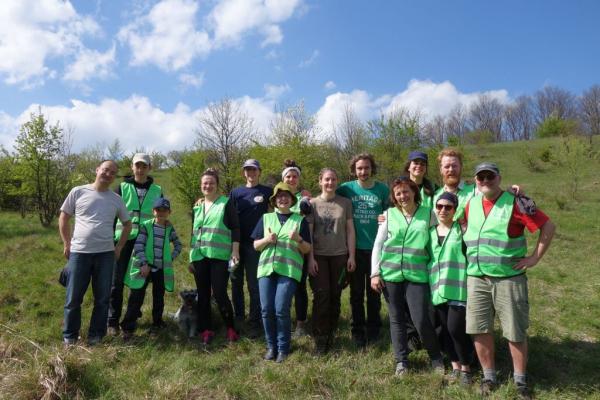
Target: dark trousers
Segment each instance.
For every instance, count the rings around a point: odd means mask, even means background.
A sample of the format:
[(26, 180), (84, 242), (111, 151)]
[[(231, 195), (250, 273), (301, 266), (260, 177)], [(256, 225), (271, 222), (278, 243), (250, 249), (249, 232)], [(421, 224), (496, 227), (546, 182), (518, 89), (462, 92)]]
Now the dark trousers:
[(387, 303), (390, 322), (390, 334), (396, 362), (407, 362), (409, 351), (407, 343), (407, 338), (405, 304), (407, 304), (414, 324), (429, 355), (430, 359), (437, 359), (441, 358), (440, 348), (434, 328), (429, 317), (430, 291), (428, 283), (416, 283), (405, 281), (397, 283), (385, 281), (384, 294)]
[(301, 279), (296, 288), (294, 299), (294, 303), (296, 318), (297, 321), (307, 321), (308, 305), (308, 297), (306, 281), (307, 281), (308, 269), (308, 257), (304, 255), (303, 269)]
[(146, 278), (144, 285), (138, 289), (131, 289), (125, 315), (121, 324), (121, 328), (126, 331), (134, 331), (137, 325), (136, 322), (141, 315), (141, 308), (143, 304), (147, 287), (152, 282), (152, 310), (153, 324), (158, 325), (162, 324), (162, 318), (164, 307), (164, 296), (165, 292), (164, 279), (164, 270), (150, 271), (150, 273)]
[(234, 277), (231, 279), (232, 289), (232, 299), (235, 316), (239, 318), (245, 318), (244, 275), (245, 275), (248, 289), (250, 303), (249, 308), (249, 321), (260, 326), (261, 322), (261, 315), (260, 298), (258, 286), (257, 269), (260, 253), (255, 250), (252, 243), (240, 243), (240, 265), (234, 273)]
[(462, 365), (471, 365), (474, 355), (474, 347), (470, 335), (466, 334), (466, 307), (445, 304), (441, 304), (434, 307), (442, 326), (442, 337), (444, 350), (452, 362), (458, 362)]
[(315, 260), (318, 266), (318, 272), (316, 276), (311, 276), (310, 281), (313, 292), (312, 327), (315, 336), (330, 336), (336, 331), (340, 313), (340, 306), (341, 288), (338, 282), (341, 272), (346, 268), (348, 257), (347, 255), (333, 256), (320, 256), (316, 255)]
[[(351, 274), (350, 281), (350, 300), (352, 312), (352, 335), (364, 336), (366, 324), (367, 334), (372, 335), (378, 334), (382, 323), (380, 314), (381, 306), (381, 299), (380, 294), (372, 290), (370, 285), (371, 263), (371, 250), (366, 250), (356, 249), (356, 270)], [(367, 318), (365, 324), (365, 314), (364, 303), (365, 291), (367, 300)]]
[(121, 316), (123, 304), (124, 279), (134, 246), (136, 240), (132, 239), (127, 241), (124, 246), (117, 261), (113, 271), (109, 308), (108, 321), (108, 327), (117, 327)]
[(198, 323), (199, 333), (208, 330), (213, 330), (211, 311), (211, 291), (215, 299), (221, 315), (226, 327), (234, 327), (232, 304), (228, 296), (227, 289), (229, 278), (228, 265), (228, 261), (208, 258), (201, 259), (203, 260), (193, 262), (194, 270), (194, 276), (197, 288), (198, 296)]

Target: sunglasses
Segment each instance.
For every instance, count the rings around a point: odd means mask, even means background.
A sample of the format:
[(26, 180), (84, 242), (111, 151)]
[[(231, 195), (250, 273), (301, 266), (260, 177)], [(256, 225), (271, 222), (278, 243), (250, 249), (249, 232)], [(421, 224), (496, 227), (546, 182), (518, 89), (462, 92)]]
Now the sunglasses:
[(455, 208), (454, 207), (453, 205), (440, 204), (436, 204), (436, 210), (440, 211), (443, 210), (447, 211), (451, 211)]
[(489, 173), (481, 173), (476, 175), (476, 179), (481, 182), (485, 181), (485, 180), (489, 181), (493, 181), (496, 177), (497, 175), (491, 172), (487, 172)]

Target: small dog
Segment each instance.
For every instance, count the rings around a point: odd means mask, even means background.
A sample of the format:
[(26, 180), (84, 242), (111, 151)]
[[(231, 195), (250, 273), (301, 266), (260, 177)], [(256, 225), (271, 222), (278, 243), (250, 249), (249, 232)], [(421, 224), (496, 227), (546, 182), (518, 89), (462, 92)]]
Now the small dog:
[(184, 290), (179, 293), (182, 300), (182, 304), (174, 316), (175, 321), (178, 323), (180, 330), (189, 338), (196, 337), (198, 328), (197, 325), (198, 313), (197, 290)]

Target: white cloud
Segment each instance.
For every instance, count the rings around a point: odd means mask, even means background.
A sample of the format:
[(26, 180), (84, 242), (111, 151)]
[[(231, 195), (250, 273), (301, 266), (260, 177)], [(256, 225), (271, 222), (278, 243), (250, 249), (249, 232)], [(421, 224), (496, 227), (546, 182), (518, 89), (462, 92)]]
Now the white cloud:
[(195, 57), (207, 55), (212, 50), (208, 32), (196, 30), (196, 14), (198, 10), (198, 4), (191, 0), (163, 0), (152, 7), (148, 14), (137, 18), (131, 23), (121, 29), (118, 35), (119, 39), (131, 47), (133, 57), (131, 61), (132, 65), (154, 64), (164, 70), (178, 70), (190, 64)]
[(335, 82), (331, 81), (327, 81), (324, 86), (324, 89), (328, 90), (332, 90), (336, 88), (336, 86)]
[(244, 35), (252, 32), (257, 29), (265, 36), (263, 45), (280, 43), (283, 38), (281, 31), (278, 25), (291, 17), (302, 4), (302, 0), (220, 0), (207, 17), (207, 23), (214, 32), (214, 39), (216, 46), (237, 44)]
[(313, 64), (319, 56), (320, 54), (319, 50), (314, 50), (309, 58), (306, 59), (301, 61), (299, 65), (300, 68), (304, 68), (309, 66)]
[(284, 94), (290, 91), (292, 89), (291, 88), (288, 84), (280, 85), (265, 84), (264, 86), (265, 94), (265, 98), (275, 100), (279, 98)]
[(110, 76), (112, 68), (115, 63), (116, 46), (113, 43), (113, 46), (105, 52), (102, 53), (96, 50), (82, 49), (77, 56), (75, 62), (67, 67), (65, 72), (64, 79), (72, 81), (84, 81), (97, 78), (105, 78)]
[(78, 14), (69, 1), (53, 0), (3, 0), (0, 9), (0, 74), (7, 84), (22, 84), (26, 87), (34, 85), (43, 84), (45, 79), (52, 78), (57, 74), (47, 64), (48, 59), (72, 56), (85, 49), (82, 43), (82, 37), (86, 35), (97, 35), (100, 31), (100, 27), (92, 18)]
[(361, 120), (366, 121), (382, 114), (387, 114), (400, 107), (415, 111), (419, 111), (425, 119), (433, 118), (437, 115), (447, 115), (456, 105), (461, 104), (467, 107), (478, 99), (478, 95), (485, 94), (497, 99), (504, 104), (511, 102), (507, 90), (498, 90), (483, 92), (462, 93), (449, 81), (438, 83), (427, 80), (410, 80), (405, 91), (392, 95), (388, 94), (376, 97), (362, 90), (355, 90), (349, 93), (338, 92), (327, 96), (324, 103), (316, 114), (318, 125), (325, 131), (330, 131), (332, 126), (339, 123), (346, 107), (350, 106)]
[(179, 76), (179, 80), (181, 84), (185, 87), (191, 87), (198, 88), (202, 86), (204, 82), (205, 76), (204, 72), (200, 73), (196, 75), (187, 73), (180, 74)]

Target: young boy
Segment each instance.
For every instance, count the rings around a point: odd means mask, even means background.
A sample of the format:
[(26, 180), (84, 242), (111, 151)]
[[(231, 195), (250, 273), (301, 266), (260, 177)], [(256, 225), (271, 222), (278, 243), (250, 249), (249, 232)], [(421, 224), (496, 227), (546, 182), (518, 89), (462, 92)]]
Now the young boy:
[[(132, 176), (126, 176), (123, 182), (114, 190), (124, 201), (131, 217), (132, 227), (124, 246), (116, 263), (113, 273), (108, 319), (108, 335), (114, 335), (118, 334), (123, 302), (124, 280), (138, 233), (140, 224), (153, 218), (151, 207), (156, 199), (163, 197), (161, 187), (154, 183), (153, 179), (149, 174), (152, 169), (150, 155), (143, 153), (136, 153), (132, 160)], [(122, 234), (122, 224), (117, 220), (115, 227), (114, 241), (118, 242)]]
[[(146, 288), (152, 281), (153, 307), (152, 311), (153, 321), (153, 331), (164, 325), (162, 318), (164, 306), (164, 296), (165, 290), (172, 292), (174, 288), (174, 277), (172, 263), (181, 251), (182, 246), (172, 225), (168, 219), (170, 215), (170, 202), (164, 198), (157, 198), (153, 204), (153, 211), (154, 219), (141, 223), (138, 236), (134, 248), (134, 253), (126, 274), (124, 283), (131, 289), (126, 312), (121, 324), (124, 340), (130, 339), (136, 327), (136, 320), (141, 315), (140, 311), (144, 300)], [(170, 243), (173, 243), (174, 248), (172, 252)]]

